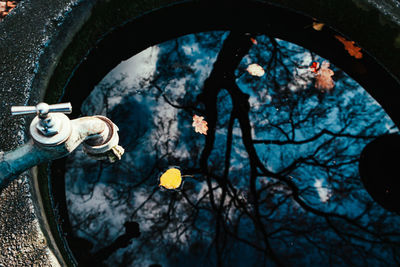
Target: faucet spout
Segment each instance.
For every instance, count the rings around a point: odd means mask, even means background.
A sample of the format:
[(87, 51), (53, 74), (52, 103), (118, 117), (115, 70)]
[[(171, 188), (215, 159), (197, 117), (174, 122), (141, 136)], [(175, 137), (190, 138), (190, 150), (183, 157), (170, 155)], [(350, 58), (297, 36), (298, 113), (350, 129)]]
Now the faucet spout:
[[(84, 151), (88, 156), (97, 160), (107, 160), (110, 162), (114, 162), (121, 159), (124, 152), (124, 149), (117, 144), (119, 143), (118, 128), (113, 122), (106, 117), (102, 116), (94, 116), (88, 118), (93, 118), (93, 120), (98, 120), (97, 124), (101, 124), (105, 126), (103, 130), (99, 131), (95, 134), (89, 133), (86, 137), (83, 143), (83, 147)], [(89, 126), (81, 128), (85, 129), (91, 129), (90, 122), (85, 121), (85, 118), (82, 118), (82, 123)], [(96, 128), (95, 132), (98, 130)]]
[(35, 117), (30, 126), (30, 133), (33, 138), (25, 144), (10, 152), (0, 152), (0, 190), (21, 173), (26, 170), (38, 164), (57, 159), (66, 156), (76, 149), (82, 142), (84, 151), (89, 156), (98, 160), (107, 160), (111, 162), (121, 159), (124, 149), (119, 144), (118, 127), (110, 120), (103, 116), (93, 116), (83, 117), (70, 121), (66, 115), (59, 113), (53, 113), (51, 119), (56, 120), (57, 129), (56, 134), (42, 134), (43, 132), (38, 126), (41, 122), (39, 116)]

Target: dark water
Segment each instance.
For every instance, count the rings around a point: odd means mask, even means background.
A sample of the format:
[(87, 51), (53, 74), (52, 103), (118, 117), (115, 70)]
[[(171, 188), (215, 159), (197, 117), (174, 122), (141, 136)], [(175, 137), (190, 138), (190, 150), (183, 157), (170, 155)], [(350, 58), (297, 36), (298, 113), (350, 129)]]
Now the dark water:
[[(118, 124), (121, 144), (126, 151), (121, 161), (113, 164), (97, 162), (78, 150), (68, 158), (66, 166), (66, 196), (70, 221), (75, 242), (69, 243), (81, 260), (109, 266), (148, 266), (155, 263), (164, 266), (269, 266), (274, 263), (295, 266), (346, 265), (355, 266), (378, 265), (393, 266), (399, 263), (400, 246), (399, 217), (376, 204), (365, 190), (359, 178), (358, 163), (361, 151), (367, 143), (384, 134), (398, 132), (397, 128), (379, 105), (354, 80), (333, 65), (335, 88), (322, 90), (315, 87), (315, 76), (309, 68), (312, 62), (322, 63), (324, 59), (302, 47), (266, 36), (224, 32), (209, 32), (184, 36), (149, 48), (118, 66), (97, 85), (81, 107), (83, 115), (104, 114)], [(158, 187), (159, 176), (172, 166), (178, 166), (185, 176), (182, 188), (174, 191), (163, 190)], [(203, 116), (209, 125), (207, 135), (196, 133), (192, 125), (192, 115)], [(253, 63), (260, 65), (266, 73), (261, 77), (250, 75), (246, 68)]]

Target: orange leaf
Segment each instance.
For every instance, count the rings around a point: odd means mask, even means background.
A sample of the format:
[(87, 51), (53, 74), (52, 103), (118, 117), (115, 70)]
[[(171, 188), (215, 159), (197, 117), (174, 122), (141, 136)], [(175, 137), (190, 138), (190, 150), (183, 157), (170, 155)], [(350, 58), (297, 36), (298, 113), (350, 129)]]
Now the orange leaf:
[(255, 45), (257, 45), (258, 44), (256, 39), (254, 38), (250, 38), (251, 42)]
[(335, 38), (339, 40), (344, 46), (346, 50), (347, 50), (349, 54), (357, 59), (361, 59), (363, 55), (362, 55), (361, 51), (360, 53), (361, 48), (356, 46), (354, 41), (349, 41), (345, 39), (345, 38), (338, 35), (335, 35)]
[(312, 26), (314, 30), (319, 31), (321, 31), (325, 24), (324, 23), (314, 22), (313, 21), (313, 26)]
[(332, 78), (330, 77), (334, 75), (334, 72), (330, 69), (329, 68), (330, 64), (328, 62), (324, 61), (321, 65), (321, 67), (318, 72), (316, 76), (316, 80), (315, 85), (316, 88), (322, 90), (327, 90), (327, 91), (331, 90), (334, 86), (334, 82)]
[(193, 121), (192, 126), (195, 127), (195, 131), (202, 134), (207, 135), (207, 129), (208, 131), (207, 123), (208, 122), (204, 121), (204, 117), (195, 115), (193, 117)]

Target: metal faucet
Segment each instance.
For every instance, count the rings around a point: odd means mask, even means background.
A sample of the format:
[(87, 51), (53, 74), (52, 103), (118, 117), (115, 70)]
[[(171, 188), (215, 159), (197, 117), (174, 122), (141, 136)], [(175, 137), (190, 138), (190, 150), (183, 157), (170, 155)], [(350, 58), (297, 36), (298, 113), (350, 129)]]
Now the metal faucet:
[(119, 144), (118, 127), (110, 120), (103, 116), (89, 116), (71, 120), (63, 113), (72, 113), (72, 108), (70, 103), (65, 103), (50, 105), (44, 103), (40, 103), (36, 106), (16, 106), (11, 108), (11, 115), (19, 115), (36, 114), (30, 125), (29, 132), (32, 138), (25, 144), (12, 151), (6, 152), (0, 152), (0, 190), (24, 171), (38, 164), (63, 157), (69, 154), (74, 150), (82, 143), (84, 152), (89, 156), (98, 160), (107, 160), (111, 162), (121, 159), (124, 149)]

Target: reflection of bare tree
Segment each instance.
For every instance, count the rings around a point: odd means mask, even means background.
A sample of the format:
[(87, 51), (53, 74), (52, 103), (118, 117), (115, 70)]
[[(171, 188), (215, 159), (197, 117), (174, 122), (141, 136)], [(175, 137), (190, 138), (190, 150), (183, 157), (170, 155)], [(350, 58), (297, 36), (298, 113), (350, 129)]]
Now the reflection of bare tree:
[[(73, 208), (70, 217), (75, 231), (96, 245), (90, 249), (99, 260), (109, 264), (124, 266), (158, 262), (162, 264), (182, 265), (185, 260), (196, 266), (213, 265), (287, 265), (400, 265), (400, 233), (397, 229), (398, 217), (380, 208), (367, 194), (360, 183), (357, 170), (359, 154), (366, 143), (388, 131), (383, 118), (384, 112), (360, 91), (359, 87), (339, 70), (335, 70), (336, 88), (330, 93), (319, 92), (312, 85), (312, 77), (306, 73), (300, 73), (301, 65), (299, 57), (310, 57), (316, 61), (318, 57), (298, 47), (264, 36), (259, 36), (258, 45), (253, 45), (248, 34), (231, 32), (220, 46), (218, 33), (191, 35), (163, 44), (163, 52), (159, 54), (156, 74), (143, 81), (144, 88), (137, 94), (137, 90), (124, 88), (121, 82), (100, 88), (105, 100), (123, 95), (122, 104), (106, 111), (126, 135), (127, 157), (113, 166), (82, 160), (77, 153), (69, 164), (70, 194), (82, 197), (91, 206), (89, 210)], [(184, 174), (191, 175), (180, 192), (158, 191), (157, 176), (171, 165), (180, 166)], [(112, 210), (118, 210), (122, 221), (138, 221), (142, 234), (135, 242), (123, 249), (130, 240), (112, 220), (113, 214), (109, 214), (101, 207), (105, 202)], [(209, 48), (217, 56), (211, 70), (206, 76), (194, 67), (199, 57), (188, 44)], [(193, 113), (205, 116), (210, 130), (205, 138), (195, 134), (190, 127)], [(250, 56), (266, 69), (266, 75), (259, 80), (244, 71)], [(117, 241), (125, 246), (112, 246)], [(128, 106), (131, 113), (123, 109)]]
[(140, 236), (140, 232), (138, 223), (129, 221), (124, 223), (125, 233), (116, 238), (112, 243), (107, 246), (102, 248), (94, 253), (89, 252), (93, 247), (92, 243), (84, 238), (74, 237), (70, 239), (70, 245), (72, 245), (76, 248), (81, 248), (78, 250), (76, 249), (76, 255), (79, 259), (80, 265), (89, 266), (93, 266), (94, 264), (97, 266), (104, 266), (103, 262), (118, 249), (125, 248), (131, 243), (133, 238), (136, 238)]

